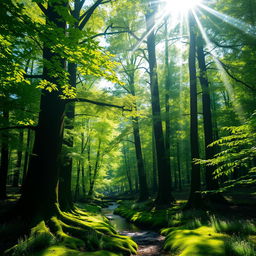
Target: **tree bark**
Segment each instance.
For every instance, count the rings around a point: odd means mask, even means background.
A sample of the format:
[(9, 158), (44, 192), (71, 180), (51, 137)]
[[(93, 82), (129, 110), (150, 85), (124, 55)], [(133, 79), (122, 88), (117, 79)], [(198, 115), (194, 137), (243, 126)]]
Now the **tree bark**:
[(156, 53), (155, 46), (155, 33), (154, 29), (155, 24), (155, 20), (156, 4), (153, 2), (149, 2), (148, 10), (146, 14), (146, 21), (147, 31), (151, 31), (147, 37), (147, 43), (148, 57), (150, 73), (151, 101), (152, 107), (152, 113), (154, 133), (156, 148), (156, 152), (158, 171), (158, 180), (159, 184), (157, 197), (155, 203), (158, 205), (163, 205), (173, 203), (174, 199), (171, 192), (171, 176), (166, 157), (166, 151), (163, 132), (161, 114), (159, 93), (157, 71)]
[(191, 183), (190, 194), (187, 206), (190, 207), (196, 208), (201, 206), (201, 196), (200, 192), (201, 188), (200, 167), (199, 165), (193, 162), (194, 158), (199, 159), (199, 152), (198, 129), (198, 119), (197, 114), (198, 116), (197, 103), (197, 87), (196, 64), (196, 48), (195, 21), (192, 13), (190, 10), (189, 15), (189, 32), (190, 36), (189, 59), (189, 65), (190, 87), (190, 134), (191, 156)]
[[(61, 70), (65, 70), (65, 60), (60, 56), (58, 54), (51, 51), (51, 47), (59, 40), (55, 38), (51, 45), (48, 43), (44, 45), (43, 50), (44, 67), (43, 68), (43, 79), (55, 84), (57, 84), (59, 90), (57, 91), (50, 92), (43, 90), (40, 103), (40, 112), (38, 122), (38, 127), (35, 132), (35, 140), (32, 154), (30, 159), (27, 176), (24, 185), (22, 194), (18, 204), (24, 217), (28, 219), (32, 217), (48, 218), (57, 213), (57, 205), (58, 201), (57, 194), (57, 189), (59, 174), (59, 161), (62, 143), (63, 133), (63, 126), (65, 106), (64, 100), (60, 99), (61, 89), (57, 76), (52, 76), (51, 65), (58, 65)], [(66, 23), (57, 11), (60, 8), (66, 7), (67, 3), (66, 0), (62, 1), (49, 1), (47, 8), (46, 25), (50, 25), (54, 24), (62, 34), (59, 36), (64, 38)], [(44, 36), (48, 38), (49, 36), (46, 31)]]

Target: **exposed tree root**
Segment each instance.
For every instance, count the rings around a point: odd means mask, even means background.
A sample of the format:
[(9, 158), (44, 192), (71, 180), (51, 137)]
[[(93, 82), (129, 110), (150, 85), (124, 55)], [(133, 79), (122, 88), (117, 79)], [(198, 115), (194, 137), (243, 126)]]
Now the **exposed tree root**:
[(41, 251), (48, 250), (49, 252), (49, 247), (55, 246), (55, 248), (63, 250), (63, 255), (67, 255), (65, 250), (73, 250), (74, 256), (76, 251), (82, 255), (81, 252), (90, 251), (96, 251), (103, 250), (106, 255), (108, 255), (107, 251), (114, 252), (123, 255), (128, 255), (136, 253), (137, 248), (137, 244), (128, 237), (118, 235), (114, 229), (106, 219), (99, 216), (93, 216), (78, 209), (71, 213), (61, 212), (58, 207), (58, 213), (54, 215), (50, 218), (41, 220), (32, 228), (28, 228), (31, 232), (18, 238), (18, 243), (14, 246), (4, 252), (4, 256), (17, 256), (19, 255), (28, 256)]

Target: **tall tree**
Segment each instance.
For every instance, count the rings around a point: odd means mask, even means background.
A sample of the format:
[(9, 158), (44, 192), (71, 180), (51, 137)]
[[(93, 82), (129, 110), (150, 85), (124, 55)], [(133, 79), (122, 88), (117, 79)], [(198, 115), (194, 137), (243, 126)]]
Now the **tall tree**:
[(190, 88), (190, 133), (191, 155), (191, 166), (192, 164), (191, 173), (191, 183), (190, 194), (189, 199), (187, 205), (189, 207), (201, 207), (201, 196), (200, 192), (201, 188), (200, 167), (198, 164), (195, 164), (194, 159), (199, 159), (199, 149), (198, 126), (198, 117), (197, 94), (197, 85), (196, 62), (196, 31), (195, 20), (192, 11), (190, 10), (188, 18), (189, 26), (189, 38), (190, 42), (189, 51), (189, 66)]
[[(41, 6), (45, 15), (46, 25), (54, 30), (49, 30), (45, 29), (42, 36), (43, 40), (50, 39), (50, 41), (44, 43), (43, 50), (43, 57), (44, 61), (43, 72), (43, 80), (49, 85), (56, 85), (58, 90), (51, 92), (43, 88), (40, 105), (40, 112), (38, 122), (38, 127), (35, 133), (35, 140), (32, 154), (30, 160), (27, 176), (23, 188), (23, 192), (19, 201), (20, 210), (26, 218), (38, 216), (45, 218), (49, 217), (58, 212), (56, 205), (58, 201), (56, 193), (59, 175), (59, 158), (61, 150), (63, 131), (63, 126), (65, 106), (65, 101), (60, 97), (63, 93), (61, 86), (63, 82), (59, 77), (63, 78), (63, 72), (65, 69), (65, 59), (57, 52), (53, 50), (55, 46), (63, 40), (65, 36), (66, 23), (62, 13), (57, 10), (67, 11), (67, 0), (56, 1), (48, 0), (46, 8)], [(57, 28), (59, 32), (57, 36), (54, 32)]]
[(151, 31), (148, 33), (147, 40), (148, 59), (150, 74), (151, 101), (152, 109), (153, 126), (156, 149), (156, 153), (158, 170), (158, 192), (156, 202), (156, 204), (162, 205), (167, 204), (174, 202), (174, 199), (171, 192), (171, 177), (170, 170), (168, 166), (166, 150), (162, 125), (161, 112), (160, 104), (159, 91), (157, 69), (156, 53), (155, 44), (155, 16), (157, 9), (157, 5), (155, 1), (149, 1), (148, 4), (147, 12), (145, 16), (146, 20), (146, 25), (147, 31)]

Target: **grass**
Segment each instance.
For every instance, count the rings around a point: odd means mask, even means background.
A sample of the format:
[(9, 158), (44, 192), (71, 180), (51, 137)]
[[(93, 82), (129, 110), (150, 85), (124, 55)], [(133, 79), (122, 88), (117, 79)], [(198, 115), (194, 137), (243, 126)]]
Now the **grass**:
[(226, 254), (228, 256), (255, 256), (256, 254), (256, 250), (255, 243), (254, 243), (251, 241), (249, 241), (244, 238), (237, 236), (233, 236), (228, 239), (227, 239), (225, 244)]

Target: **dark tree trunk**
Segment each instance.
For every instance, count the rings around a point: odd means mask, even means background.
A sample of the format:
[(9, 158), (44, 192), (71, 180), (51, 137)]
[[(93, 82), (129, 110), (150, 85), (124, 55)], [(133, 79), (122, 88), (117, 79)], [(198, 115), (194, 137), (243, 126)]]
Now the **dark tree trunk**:
[(19, 132), (19, 143), (17, 151), (17, 159), (16, 166), (13, 179), (13, 187), (17, 187), (19, 186), (20, 174), (22, 158), (23, 142), (23, 136), (24, 134), (22, 128)]
[(136, 155), (136, 159), (138, 172), (139, 184), (139, 199), (140, 201), (144, 201), (148, 199), (148, 188), (146, 174), (144, 166), (143, 158), (142, 154), (141, 143), (139, 127), (139, 122), (138, 117), (134, 117), (132, 118), (133, 126), (133, 131), (135, 147)]
[[(139, 183), (139, 199), (140, 201), (144, 201), (148, 199), (148, 187), (146, 174), (144, 164), (142, 152), (141, 143), (140, 133), (139, 124), (139, 118), (136, 116), (132, 118), (133, 131), (135, 150), (138, 175)], [(131, 95), (136, 96), (135, 88), (134, 83), (134, 71), (129, 77), (129, 82), (131, 90)], [(137, 111), (137, 105), (135, 102), (135, 107)]]
[[(8, 142), (9, 134), (8, 130), (1, 132), (1, 157), (0, 176), (0, 200), (5, 199), (7, 198), (7, 194), (6, 187), (8, 170), (9, 158)], [(5, 109), (3, 111), (3, 117), (5, 120), (8, 127), (9, 119), (9, 110)]]
[[(73, 209), (74, 205), (73, 206), (72, 193), (72, 174), (73, 160), (71, 156), (67, 152), (63, 152), (63, 156), (60, 170), (59, 189), (59, 200), (60, 208), (65, 211), (69, 211)], [(75, 109), (75, 103), (71, 103), (66, 106), (66, 117), (64, 129), (68, 131), (72, 131), (74, 127)], [(77, 76), (77, 64), (73, 63), (69, 63), (68, 66), (69, 80), (71, 87), (76, 88)], [(78, 22), (80, 15), (81, 8), (80, 1), (76, 0), (74, 3), (74, 11), (72, 12), (73, 16), (76, 20), (74, 24), (74, 28), (78, 30)], [(68, 138), (64, 138), (64, 142), (63, 140), (64, 145), (71, 149), (73, 146), (73, 142), (74, 140), (73, 135), (70, 134)]]
[(174, 199), (171, 192), (171, 175), (166, 156), (166, 151), (162, 126), (161, 114), (159, 93), (157, 71), (157, 67), (155, 45), (155, 33), (154, 29), (152, 29), (155, 25), (155, 16), (156, 8), (155, 3), (150, 2), (149, 5), (148, 11), (146, 15), (146, 19), (147, 31), (151, 31), (147, 37), (147, 44), (150, 75), (151, 99), (152, 109), (153, 123), (156, 151), (158, 171), (158, 180), (159, 184), (157, 197), (155, 203), (159, 205), (163, 205), (173, 203)]
[[(43, 79), (58, 85), (59, 90), (57, 91), (50, 92), (43, 90), (41, 97), (39, 118), (38, 123), (38, 127), (35, 133), (35, 140), (32, 154), (30, 160), (27, 176), (24, 184), (22, 196), (19, 201), (20, 210), (26, 218), (34, 217), (48, 218), (57, 213), (57, 205), (58, 201), (57, 194), (57, 187), (59, 175), (59, 161), (63, 135), (63, 125), (65, 105), (63, 100), (60, 97), (61, 91), (58, 80), (56, 76), (52, 77), (52, 71), (50, 67), (47, 63), (54, 65), (58, 64), (60, 69), (65, 69), (65, 61), (58, 54), (51, 51), (49, 44), (45, 44), (43, 50), (44, 67), (43, 68)], [(66, 7), (66, 1), (49, 1), (47, 8), (46, 24), (50, 25), (54, 24), (62, 33), (63, 38), (64, 37), (66, 25), (63, 18), (58, 14), (57, 10), (60, 8)], [(51, 47), (59, 40), (54, 38)], [(50, 38), (46, 31), (45, 37)]]
[[(205, 60), (205, 56), (203, 48), (203, 40), (201, 36), (198, 36), (197, 45), (197, 53), (198, 61), (200, 72), (200, 82), (202, 89), (202, 96), (203, 114), (204, 120), (203, 118), (204, 128), (205, 150), (205, 155), (206, 159), (212, 159), (215, 153), (213, 147), (207, 147), (214, 141), (213, 128), (212, 116), (211, 105), (210, 91), (209, 84), (207, 76), (207, 70)], [(215, 190), (219, 189), (218, 179), (214, 179), (214, 175), (213, 173), (215, 168), (212, 166), (205, 166), (206, 190)], [(223, 202), (224, 198), (219, 194), (213, 194), (208, 196), (208, 198), (216, 202)]]
[(199, 159), (199, 152), (198, 129), (198, 119), (197, 114), (198, 116), (197, 103), (197, 87), (196, 64), (196, 50), (195, 25), (195, 21), (192, 13), (190, 10), (189, 17), (189, 32), (190, 36), (189, 59), (189, 64), (190, 86), (190, 133), (191, 155), (191, 183), (190, 194), (189, 199), (187, 205), (189, 207), (194, 207), (196, 208), (201, 206), (201, 196), (200, 192), (201, 188), (200, 169), (199, 165), (194, 163), (193, 160), (194, 158)]

